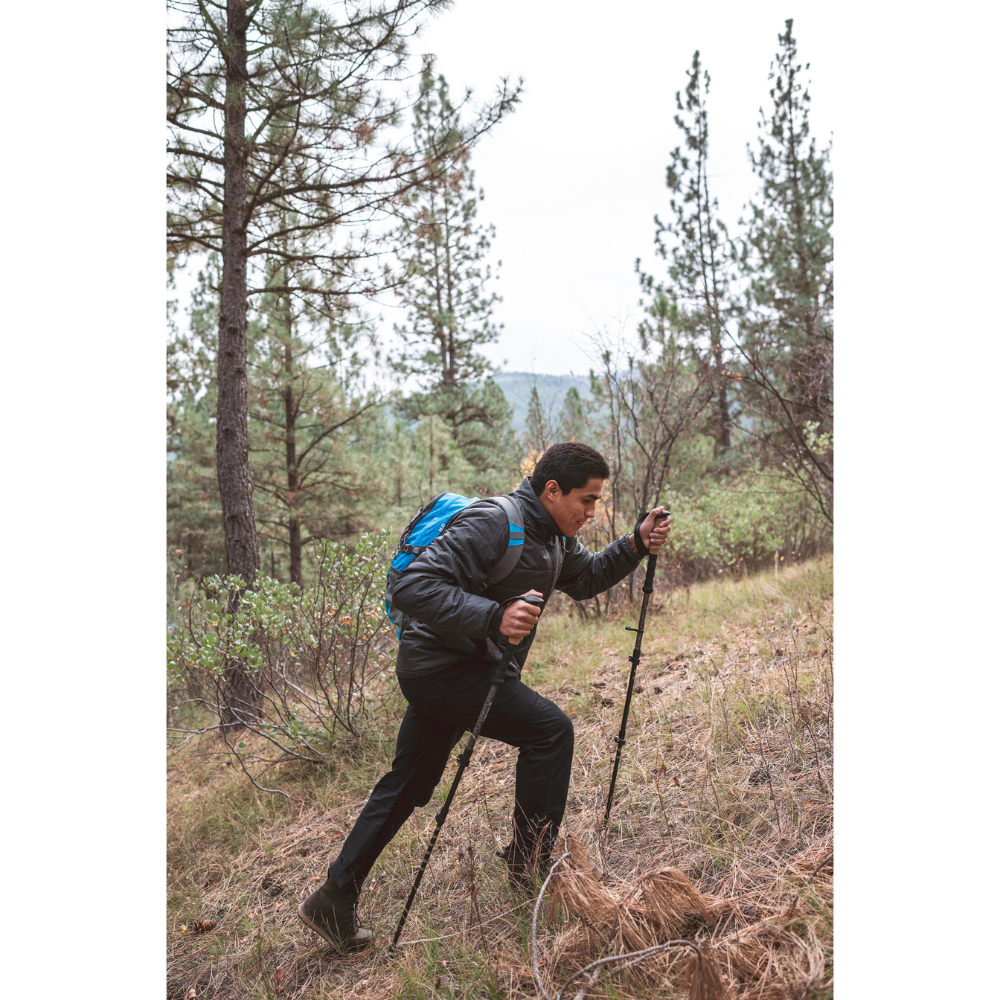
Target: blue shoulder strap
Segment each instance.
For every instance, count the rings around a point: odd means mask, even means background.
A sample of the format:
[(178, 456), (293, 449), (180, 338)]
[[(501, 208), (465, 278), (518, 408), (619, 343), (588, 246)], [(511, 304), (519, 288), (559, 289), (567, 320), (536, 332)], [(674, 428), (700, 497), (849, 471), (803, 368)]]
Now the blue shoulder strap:
[(502, 557), (494, 566), (484, 585), (485, 589), (505, 578), (514, 568), (523, 552), (524, 536), (523, 516), (517, 501), (508, 495), (500, 495), (488, 499), (504, 510), (508, 521), (508, 545)]

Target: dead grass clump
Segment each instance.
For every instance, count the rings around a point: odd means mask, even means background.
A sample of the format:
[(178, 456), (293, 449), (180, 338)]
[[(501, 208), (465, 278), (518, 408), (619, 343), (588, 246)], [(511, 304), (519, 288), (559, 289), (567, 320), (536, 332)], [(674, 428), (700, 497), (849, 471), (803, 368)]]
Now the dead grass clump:
[(656, 926), (660, 934), (672, 934), (679, 931), (693, 915), (700, 916), (709, 926), (715, 922), (715, 917), (708, 904), (706, 897), (702, 895), (688, 877), (676, 868), (666, 867), (650, 873), (636, 882), (636, 889), (641, 899), (640, 910), (652, 925)]
[(725, 970), (727, 977), (736, 987), (738, 997), (770, 997), (774, 1000), (798, 1000), (824, 983), (824, 948), (809, 924), (786, 919), (784, 927), (778, 922), (762, 921), (732, 933), (717, 943), (720, 964)]
[[(593, 967), (576, 996), (578, 1000), (596, 984), (601, 962), (614, 955), (619, 969), (629, 967), (634, 983), (644, 983), (646, 989), (665, 979), (688, 985), (689, 999), (730, 1000), (770, 997), (774, 1000), (797, 1000), (824, 982), (824, 948), (815, 926), (817, 922), (795, 887), (772, 875), (769, 885), (754, 894), (753, 909), (773, 911), (769, 916), (724, 934), (713, 931), (721, 914), (742, 917), (741, 898), (717, 898), (701, 891), (677, 868), (660, 868), (630, 880), (615, 880), (603, 885), (597, 878), (581, 844), (573, 837), (563, 838), (562, 857), (551, 879), (549, 921), (560, 915), (578, 917), (579, 923), (561, 929), (549, 945), (547, 965), (571, 984), (583, 970)], [(796, 856), (795, 864), (785, 866), (785, 871), (798, 871), (826, 846), (821, 844)], [(686, 945), (693, 954), (678, 971), (679, 951)]]
[(586, 925), (603, 924), (612, 924), (617, 920), (621, 901), (615, 893), (600, 883), (583, 846), (576, 837), (560, 837), (560, 848), (556, 854), (569, 852), (569, 856), (557, 872), (552, 883), (552, 904), (550, 912), (557, 906), (584, 919)]
[[(536, 901), (531, 934), (531, 950), (536, 983), (544, 1000), (562, 1000), (570, 986), (577, 982), (575, 1000), (580, 1000), (595, 987), (602, 971), (626, 971), (636, 983), (670, 980), (677, 963), (687, 951), (693, 954), (674, 979), (687, 988), (689, 997), (704, 1000), (733, 1000), (732, 993), (721, 972), (710, 940), (669, 939), (668, 928), (691, 916), (693, 910), (707, 917), (708, 911), (701, 894), (682, 873), (668, 868), (646, 874), (633, 884), (622, 884), (612, 889), (599, 886), (589, 865), (581, 864), (581, 848), (572, 838), (563, 838), (564, 847)], [(571, 905), (582, 924), (558, 937), (552, 960), (542, 963), (537, 960), (537, 917), (546, 887), (555, 886), (550, 914)], [(549, 996), (540, 976), (540, 964), (552, 965), (558, 976), (569, 963), (577, 966), (553, 997)], [(599, 956), (581, 965), (581, 954), (586, 948), (597, 951)], [(616, 901), (612, 917), (607, 906), (609, 898)], [(601, 929), (598, 922), (614, 926)], [(595, 883), (603, 892), (595, 892)]]
[(678, 933), (694, 918), (700, 918), (706, 925), (714, 923), (715, 917), (710, 907), (711, 898), (704, 896), (684, 873), (674, 867), (664, 867), (644, 874), (632, 881), (614, 880), (613, 887), (600, 883), (582, 845), (573, 835), (561, 838), (562, 850), (570, 855), (553, 877), (550, 918), (557, 908), (580, 918), (586, 928), (604, 927), (612, 929), (610, 939), (629, 951), (647, 948)]

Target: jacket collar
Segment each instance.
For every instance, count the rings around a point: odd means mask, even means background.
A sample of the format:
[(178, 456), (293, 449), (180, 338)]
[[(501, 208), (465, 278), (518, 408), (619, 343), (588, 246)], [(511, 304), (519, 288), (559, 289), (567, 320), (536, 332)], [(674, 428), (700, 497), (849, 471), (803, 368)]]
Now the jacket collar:
[(513, 492), (525, 514), (526, 523), (525, 528), (532, 528), (544, 539), (554, 536), (562, 537), (562, 533), (558, 528), (550, 515), (532, 489), (529, 478), (525, 478), (523, 482)]

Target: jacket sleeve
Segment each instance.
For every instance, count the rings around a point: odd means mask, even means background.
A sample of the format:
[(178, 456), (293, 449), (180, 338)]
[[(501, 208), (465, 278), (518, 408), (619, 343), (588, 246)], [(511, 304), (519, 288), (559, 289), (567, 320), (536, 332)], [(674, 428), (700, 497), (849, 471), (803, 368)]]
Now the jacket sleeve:
[(428, 548), (418, 555), (402, 575), (393, 592), (393, 603), (406, 615), (442, 633), (453, 633), (475, 639), (484, 639), (488, 636), (491, 619), (499, 603), (479, 595), (491, 571), (506, 549), (507, 537), (506, 518), (503, 511), (493, 505), (468, 507), (460, 512), (444, 534), (437, 537)]
[(562, 568), (555, 587), (577, 601), (589, 599), (606, 590), (625, 577), (639, 565), (643, 556), (633, 552), (627, 536), (622, 536), (597, 553), (591, 553), (575, 537), (565, 553)]

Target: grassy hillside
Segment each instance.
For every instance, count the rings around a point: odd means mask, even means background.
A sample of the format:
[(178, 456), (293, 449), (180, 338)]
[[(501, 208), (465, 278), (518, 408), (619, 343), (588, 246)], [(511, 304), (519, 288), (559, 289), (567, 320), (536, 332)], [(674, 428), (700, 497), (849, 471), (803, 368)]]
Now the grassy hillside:
[[(541, 911), (538, 939), (541, 981), (552, 995), (574, 971), (597, 958), (675, 938), (703, 945), (698, 964), (683, 945), (624, 970), (604, 972), (589, 988), (588, 997), (832, 998), (832, 792), (832, 558), (826, 557), (748, 578), (654, 594), (610, 828), (600, 828), (627, 677), (636, 607), (620, 619), (583, 622), (568, 614), (549, 614), (542, 622), (524, 680), (561, 705), (574, 720), (577, 741), (565, 830), (572, 853)], [(532, 904), (513, 894), (493, 850), (508, 838), (516, 750), (482, 741), (466, 774), (409, 920), (399, 954), (388, 953), (387, 944), (454, 770), (452, 763), (434, 801), (411, 818), (371, 872), (360, 909), (362, 921), (380, 934), (378, 948), (354, 957), (336, 957), (296, 920), (294, 906), (324, 878), (326, 866), (392, 754), (397, 716), (345, 751), (335, 770), (319, 771), (285, 764), (268, 779), (291, 798), (258, 793), (208, 738), (169, 761), (168, 997), (412, 998), (535, 997), (529, 945)]]

